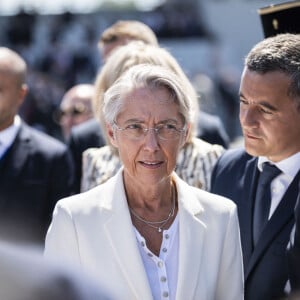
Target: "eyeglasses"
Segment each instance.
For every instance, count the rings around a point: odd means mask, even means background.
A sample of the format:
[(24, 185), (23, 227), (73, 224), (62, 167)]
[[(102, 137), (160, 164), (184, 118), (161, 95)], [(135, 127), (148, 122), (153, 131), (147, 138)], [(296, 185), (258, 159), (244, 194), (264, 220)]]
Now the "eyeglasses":
[(82, 114), (88, 113), (89, 111), (86, 106), (85, 106), (82, 104), (76, 104), (74, 107), (70, 108), (67, 110), (60, 110), (59, 113), (60, 117), (63, 117), (68, 115), (73, 117), (78, 116)]
[(114, 121), (114, 127), (118, 130), (122, 132), (129, 138), (134, 140), (138, 140), (144, 138), (150, 130), (153, 130), (156, 134), (159, 139), (164, 140), (175, 140), (179, 138), (182, 133), (186, 130), (186, 127), (180, 128), (178, 128), (174, 125), (169, 123), (163, 124), (158, 125), (153, 128), (148, 128), (143, 125), (138, 123), (130, 124), (123, 128), (119, 127)]

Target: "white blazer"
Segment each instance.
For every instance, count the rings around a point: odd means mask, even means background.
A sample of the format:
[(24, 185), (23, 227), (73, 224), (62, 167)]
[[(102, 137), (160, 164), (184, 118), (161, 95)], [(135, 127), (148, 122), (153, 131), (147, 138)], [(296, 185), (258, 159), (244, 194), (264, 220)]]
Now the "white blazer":
[[(121, 300), (149, 300), (153, 299), (133, 228), (124, 190), (122, 172), (122, 168), (117, 174), (105, 183), (89, 191), (60, 200), (55, 207), (53, 218), (46, 237), (45, 256), (75, 263), (94, 276), (112, 295), (112, 299)], [(227, 199), (190, 186), (173, 173), (178, 192), (179, 213), (179, 246), (178, 279), (176, 295), (176, 300), (243, 300), (243, 271), (238, 220), (235, 203)]]

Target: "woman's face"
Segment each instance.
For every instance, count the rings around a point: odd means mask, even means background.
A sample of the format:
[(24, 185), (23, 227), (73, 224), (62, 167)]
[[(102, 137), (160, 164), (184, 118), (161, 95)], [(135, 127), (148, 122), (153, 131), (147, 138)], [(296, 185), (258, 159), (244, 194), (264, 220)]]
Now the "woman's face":
[[(116, 120), (116, 126), (108, 126), (108, 133), (112, 144), (118, 148), (120, 158), (124, 167), (125, 182), (137, 185), (148, 186), (163, 183), (166, 179), (169, 180), (170, 176), (176, 165), (176, 161), (179, 150), (185, 143), (188, 129), (181, 131), (184, 127), (183, 119), (179, 112), (179, 106), (172, 99), (169, 92), (166, 88), (158, 88), (154, 89), (146, 88), (138, 88), (125, 95), (124, 100), (123, 107)], [(138, 132), (143, 132), (141, 128), (162, 128), (159, 133), (152, 129), (147, 131), (138, 138), (134, 135)], [(159, 136), (167, 137), (167, 139), (163, 139)]]

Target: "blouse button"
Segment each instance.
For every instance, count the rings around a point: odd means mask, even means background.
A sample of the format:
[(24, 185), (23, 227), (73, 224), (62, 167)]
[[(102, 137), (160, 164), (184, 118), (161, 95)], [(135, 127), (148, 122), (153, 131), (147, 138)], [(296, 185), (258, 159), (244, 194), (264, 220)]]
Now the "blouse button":
[(163, 293), (163, 297), (167, 298), (169, 295), (170, 294), (166, 291), (164, 292)]

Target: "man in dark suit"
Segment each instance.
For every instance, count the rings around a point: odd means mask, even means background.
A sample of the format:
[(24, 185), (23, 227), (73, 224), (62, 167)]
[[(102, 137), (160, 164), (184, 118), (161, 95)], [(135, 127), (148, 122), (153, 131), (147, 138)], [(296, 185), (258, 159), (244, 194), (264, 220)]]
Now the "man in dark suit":
[[(289, 277), (286, 250), (292, 228), (294, 224), (294, 209), (298, 192), (298, 184), (300, 176), (300, 53), (300, 35), (292, 34), (280, 34), (274, 37), (267, 38), (252, 48), (246, 58), (240, 86), (240, 120), (243, 132), (246, 153), (243, 149), (230, 150), (223, 155), (217, 163), (212, 176), (212, 192), (231, 198), (237, 204), (239, 217), (245, 276), (245, 300), (266, 300), (281, 299), (285, 294), (285, 286)], [(258, 205), (259, 194), (262, 184), (259, 183), (270, 164), (277, 167), (278, 172), (263, 196), (270, 194), (265, 225), (258, 226), (256, 215)], [(260, 234), (254, 234), (260, 229)]]
[(218, 144), (222, 146), (226, 149), (229, 147), (230, 141), (229, 137), (226, 131), (225, 132), (225, 127), (222, 121), (218, 116), (202, 111), (199, 112), (198, 122), (198, 126), (197, 137), (209, 143), (214, 144)]
[(289, 283), (293, 292), (294, 293), (300, 296), (300, 180), (299, 183), (299, 189), (297, 202), (295, 208), (295, 225), (292, 232), (291, 236), (291, 240), (287, 250), (289, 265), (289, 275), (290, 273)]
[(50, 223), (53, 209), (57, 200), (71, 194), (73, 181), (72, 177), (73, 169), (72, 161), (65, 145), (51, 137), (24, 124), (17, 113), (20, 106), (24, 100), (27, 92), (27, 87), (25, 83), (26, 63), (17, 53), (7, 48), (1, 47), (0, 52), (0, 226), (0, 235), (16, 241), (37, 242), (42, 243), (47, 229)]
[(79, 194), (80, 190), (82, 171), (82, 155), (85, 150), (89, 148), (100, 147), (105, 146), (105, 139), (98, 121), (94, 118), (93, 118), (83, 123), (75, 126), (71, 130), (71, 134), (69, 139), (68, 144), (70, 151), (73, 157), (75, 170), (74, 171), (75, 177), (74, 192)]

